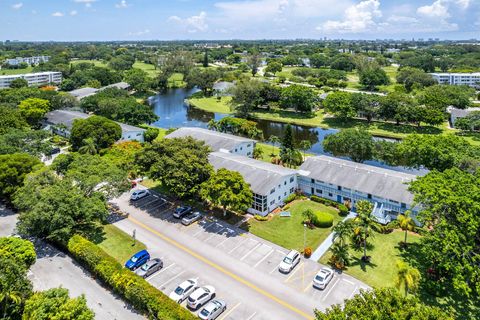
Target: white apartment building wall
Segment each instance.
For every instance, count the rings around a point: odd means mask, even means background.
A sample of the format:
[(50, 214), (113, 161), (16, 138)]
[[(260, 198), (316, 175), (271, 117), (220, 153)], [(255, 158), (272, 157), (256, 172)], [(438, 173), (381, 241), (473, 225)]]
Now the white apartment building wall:
[(229, 151), (234, 154), (250, 157), (253, 157), (253, 151), (255, 146), (255, 142), (241, 142)]
[(475, 73), (431, 73), (432, 77), (440, 84), (457, 85), (463, 85), (474, 86), (480, 84), (480, 72)]
[(122, 129), (122, 136), (120, 140), (117, 142), (129, 141), (133, 141), (144, 142), (144, 132), (145, 130), (141, 129), (143, 130), (131, 131), (123, 131)]
[(60, 84), (62, 81), (62, 72), (40, 72), (38, 73), (32, 73), (12, 75), (8, 75), (0, 76), (0, 89), (10, 88), (10, 84), (13, 80), (21, 78), (27, 81), (29, 86), (41, 86), (51, 84), (49, 83)]
[(37, 65), (42, 62), (48, 62), (50, 58), (50, 56), (34, 56), (32, 57), (17, 57), (13, 59), (8, 59), (7, 58), (6, 63), (12, 66), (14, 66), (18, 65), (23, 62), (24, 62), (30, 65)]

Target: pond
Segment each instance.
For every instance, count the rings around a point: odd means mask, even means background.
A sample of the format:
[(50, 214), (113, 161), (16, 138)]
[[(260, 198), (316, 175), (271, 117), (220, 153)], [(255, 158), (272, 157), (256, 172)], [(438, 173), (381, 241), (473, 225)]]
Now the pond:
[[(198, 127), (207, 128), (209, 121), (213, 119), (218, 120), (230, 115), (225, 114), (208, 112), (188, 106), (184, 101), (188, 97), (199, 90), (194, 88), (192, 89), (179, 88), (177, 89), (170, 89), (165, 93), (150, 97), (149, 102), (153, 107), (154, 112), (158, 115), (160, 119), (152, 124), (158, 127), (165, 128), (192, 127)], [(297, 141), (308, 140), (312, 143), (312, 148), (306, 152), (317, 154), (326, 154), (323, 149), (322, 143), (326, 135), (338, 132), (336, 129), (326, 129), (306, 126), (292, 125), (294, 136)], [(258, 126), (263, 132), (266, 139), (272, 135), (282, 138), (286, 125), (288, 124), (265, 120), (256, 120)], [(390, 168), (399, 171), (417, 173), (423, 172), (400, 167), (391, 167), (376, 161), (368, 161), (364, 163), (381, 167)], [(375, 139), (384, 139), (376, 137)]]

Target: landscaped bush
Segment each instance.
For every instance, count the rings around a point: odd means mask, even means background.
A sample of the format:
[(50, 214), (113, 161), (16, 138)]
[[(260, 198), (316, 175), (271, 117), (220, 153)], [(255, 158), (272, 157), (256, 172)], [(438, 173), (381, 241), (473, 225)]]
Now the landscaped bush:
[(79, 235), (75, 235), (69, 241), (67, 247), (70, 253), (89, 270), (103, 282), (131, 303), (136, 310), (145, 314), (154, 319), (195, 319), (195, 317), (188, 311), (169, 298), (142, 278), (125, 268), (98, 246)]
[(260, 221), (266, 221), (268, 220), (268, 216), (262, 216), (257, 214), (255, 215), (254, 216), (255, 220)]
[(310, 258), (310, 257), (312, 254), (312, 249), (311, 247), (307, 247), (305, 248), (303, 253), (305, 258)]
[(333, 224), (333, 217), (331, 214), (323, 212), (316, 212), (315, 215), (315, 217), (312, 222), (316, 227), (323, 228), (328, 228), (332, 226)]
[(339, 210), (339, 214), (340, 216), (344, 216), (348, 215), (349, 211), (349, 209), (343, 204), (338, 204), (337, 209)]
[(293, 193), (291, 194), (287, 197), (284, 199), (284, 203), (288, 204), (289, 203), (293, 201), (297, 198), (297, 194)]

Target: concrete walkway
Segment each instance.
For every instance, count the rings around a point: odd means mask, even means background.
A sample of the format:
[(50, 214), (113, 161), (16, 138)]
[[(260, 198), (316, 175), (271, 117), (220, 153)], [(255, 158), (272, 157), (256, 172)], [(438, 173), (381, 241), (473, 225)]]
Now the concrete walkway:
[[(318, 261), (327, 251), (333, 243), (334, 232), (333, 232), (328, 235), (328, 236), (319, 246), (312, 254), (310, 258), (309, 259), (314, 261)], [(341, 221), (345, 221), (347, 220), (355, 217), (357, 213), (351, 212)]]

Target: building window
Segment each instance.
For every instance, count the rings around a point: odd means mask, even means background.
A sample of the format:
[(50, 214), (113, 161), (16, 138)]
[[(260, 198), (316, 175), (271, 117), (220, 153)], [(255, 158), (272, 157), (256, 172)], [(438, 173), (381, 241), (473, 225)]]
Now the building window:
[(248, 144), (247, 147), (251, 147), (251, 144)]
[(240, 150), (243, 150), (243, 147), (240, 147)]
[(278, 200), (282, 199), (280, 198), (282, 197), (278, 196)]
[(290, 179), (290, 183), (294, 182), (294, 177), (291, 177)]
[(235, 149), (235, 152), (238, 152), (238, 149)]
[(293, 187), (290, 189), (290, 193), (293, 193), (294, 192), (294, 188)]
[(316, 193), (319, 194), (323, 194), (323, 190), (317, 189), (316, 188)]
[(287, 196), (287, 192), (284, 192), (284, 196)]
[(287, 181), (284, 181), (284, 185), (288, 184), (287, 183)]
[(273, 205), (275, 202), (275, 200), (272, 200), (270, 203), (270, 205)]
[(338, 190), (341, 191), (342, 189), (342, 187), (340, 186), (338, 186)]
[(273, 194), (275, 192), (275, 188), (273, 188), (272, 190), (271, 188), (270, 194)]
[(311, 179), (311, 183), (315, 183), (315, 180), (313, 179)]
[(372, 199), (372, 195), (370, 194), (368, 194), (367, 197), (368, 199)]
[(251, 152), (248, 152), (247, 154), (248, 156), (251, 155)]
[(331, 193), (327, 194), (330, 196), (328, 197), (333, 197), (333, 194)]

